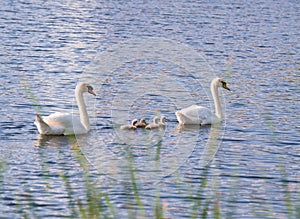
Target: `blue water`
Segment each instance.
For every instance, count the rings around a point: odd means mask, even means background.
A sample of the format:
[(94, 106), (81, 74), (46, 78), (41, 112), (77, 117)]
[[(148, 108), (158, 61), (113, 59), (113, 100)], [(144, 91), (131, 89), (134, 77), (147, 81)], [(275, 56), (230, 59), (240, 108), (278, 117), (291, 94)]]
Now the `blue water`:
[[(258, 1), (253, 2), (239, 1), (166, 1), (162, 2), (126, 1), (34, 1), (2, 2), (0, 21), (0, 91), (0, 141), (1, 145), (0, 210), (1, 218), (80, 218), (80, 202), (84, 207), (89, 206), (102, 212), (99, 218), (111, 217), (122, 218), (149, 218), (158, 217), (155, 210), (157, 205), (161, 207), (165, 218), (217, 217), (224, 218), (299, 218), (300, 195), (299, 191), (300, 131), (299, 119), (300, 7), (298, 1)], [(36, 112), (45, 115), (58, 111), (76, 111), (74, 88), (78, 81), (86, 81), (93, 85), (97, 96), (85, 96), (92, 128), (87, 136), (60, 137), (44, 137), (39, 135), (33, 123)], [(192, 104), (200, 104), (214, 110), (209, 89), (210, 80), (216, 76), (221, 77), (227, 82), (232, 91), (221, 91), (222, 103), (226, 119), (219, 126), (191, 127), (178, 127), (174, 111)], [(164, 115), (168, 118), (166, 130), (152, 131), (120, 132), (118, 126), (134, 118), (146, 117), (149, 122), (154, 115)], [(92, 205), (91, 197), (96, 197), (97, 206)]]

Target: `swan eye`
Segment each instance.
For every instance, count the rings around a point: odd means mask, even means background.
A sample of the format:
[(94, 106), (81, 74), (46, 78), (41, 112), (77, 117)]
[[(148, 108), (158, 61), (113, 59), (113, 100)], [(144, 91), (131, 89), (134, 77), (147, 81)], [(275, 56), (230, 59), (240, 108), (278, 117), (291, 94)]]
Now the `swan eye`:
[(93, 90), (93, 87), (89, 85), (87, 86), (88, 90)]
[(95, 97), (96, 95), (93, 90), (93, 87), (89, 85), (87, 85), (88, 92), (94, 95)]

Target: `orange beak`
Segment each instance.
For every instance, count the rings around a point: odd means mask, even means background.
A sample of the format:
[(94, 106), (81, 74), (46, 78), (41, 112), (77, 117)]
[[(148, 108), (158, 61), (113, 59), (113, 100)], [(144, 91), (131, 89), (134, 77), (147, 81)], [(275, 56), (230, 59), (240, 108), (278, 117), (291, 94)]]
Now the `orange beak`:
[(225, 83), (222, 87), (225, 89), (230, 90), (228, 91), (232, 90), (228, 87), (227, 86)]
[(93, 95), (96, 96), (96, 93), (92, 90), (88, 90), (88, 94), (89, 93)]

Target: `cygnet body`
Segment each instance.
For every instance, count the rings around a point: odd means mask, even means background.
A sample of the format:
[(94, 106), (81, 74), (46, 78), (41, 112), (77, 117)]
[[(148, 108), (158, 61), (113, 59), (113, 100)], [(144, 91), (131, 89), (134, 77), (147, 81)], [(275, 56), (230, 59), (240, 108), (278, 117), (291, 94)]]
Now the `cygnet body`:
[(146, 120), (147, 119), (143, 118), (142, 119), (134, 125), (138, 128), (145, 128), (147, 125)]
[(160, 127), (159, 123), (159, 119), (156, 115), (153, 119), (153, 123), (149, 124), (144, 128), (148, 129), (155, 129)]
[(123, 130), (135, 130), (137, 128), (136, 125), (136, 124), (138, 121), (139, 120), (135, 119), (130, 123), (132, 124), (124, 125), (120, 126), (120, 129)]

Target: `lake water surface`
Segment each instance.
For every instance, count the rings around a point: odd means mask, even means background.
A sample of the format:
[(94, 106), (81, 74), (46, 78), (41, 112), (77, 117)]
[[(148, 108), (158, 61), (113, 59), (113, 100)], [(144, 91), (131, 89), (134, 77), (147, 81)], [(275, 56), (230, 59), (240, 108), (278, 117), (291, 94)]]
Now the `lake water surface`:
[[(300, 180), (299, 176), (300, 138), (299, 110), (300, 106), (300, 6), (298, 1), (179, 1), (53, 1), (4, 1), (0, 10), (0, 71), (0, 114), (0, 174), (0, 218), (300, 218)], [(44, 116), (57, 111), (77, 111), (74, 96), (74, 89), (78, 81), (86, 81), (93, 86), (97, 96), (85, 95), (92, 129), (89, 134), (81, 136), (40, 136), (33, 123), (36, 111)], [(219, 91), (226, 120), (215, 126), (178, 126), (174, 111), (196, 103), (214, 109), (209, 87), (210, 81), (217, 76), (223, 78), (231, 89)], [(155, 115), (165, 115), (167, 119), (166, 129), (154, 131), (143, 130), (121, 131), (119, 125), (144, 116), (150, 122)]]

